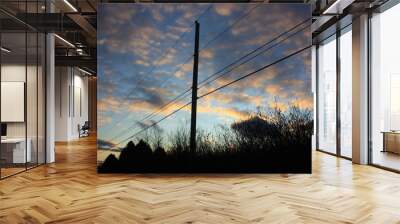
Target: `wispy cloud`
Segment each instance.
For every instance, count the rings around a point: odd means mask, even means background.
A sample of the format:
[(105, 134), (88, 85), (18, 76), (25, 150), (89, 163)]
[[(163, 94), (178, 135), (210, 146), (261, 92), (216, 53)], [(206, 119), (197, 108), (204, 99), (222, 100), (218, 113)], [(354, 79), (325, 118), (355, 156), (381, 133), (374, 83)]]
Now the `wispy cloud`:
[(224, 16), (230, 16), (235, 10), (239, 10), (237, 6), (234, 4), (215, 4), (214, 8), (216, 13), (219, 15)]

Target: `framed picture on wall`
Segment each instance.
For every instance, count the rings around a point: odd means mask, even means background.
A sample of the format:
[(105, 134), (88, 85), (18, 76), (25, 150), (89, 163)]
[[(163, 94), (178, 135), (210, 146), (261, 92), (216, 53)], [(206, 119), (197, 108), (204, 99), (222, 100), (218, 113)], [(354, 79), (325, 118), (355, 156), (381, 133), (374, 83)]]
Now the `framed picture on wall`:
[(313, 130), (313, 99), (311, 91), (311, 49), (310, 36), (311, 10), (308, 4), (219, 3), (189, 4), (100, 4), (98, 8), (98, 162), (98, 171), (104, 173), (111, 172), (216, 173), (311, 173), (311, 137)]

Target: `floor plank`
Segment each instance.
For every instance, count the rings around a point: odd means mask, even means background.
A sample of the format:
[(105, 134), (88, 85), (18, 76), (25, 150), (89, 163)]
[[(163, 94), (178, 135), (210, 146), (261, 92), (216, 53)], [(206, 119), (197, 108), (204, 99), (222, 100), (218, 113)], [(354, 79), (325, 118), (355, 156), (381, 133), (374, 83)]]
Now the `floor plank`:
[(313, 175), (260, 175), (206, 174), (198, 175), (182, 174), (178, 175), (96, 174), (96, 145), (95, 136), (84, 139), (66, 144), (56, 144), (56, 163), (39, 167), (21, 174), (0, 181), (0, 223), (400, 223), (400, 175), (369, 166), (354, 165), (349, 161), (318, 152), (313, 152)]

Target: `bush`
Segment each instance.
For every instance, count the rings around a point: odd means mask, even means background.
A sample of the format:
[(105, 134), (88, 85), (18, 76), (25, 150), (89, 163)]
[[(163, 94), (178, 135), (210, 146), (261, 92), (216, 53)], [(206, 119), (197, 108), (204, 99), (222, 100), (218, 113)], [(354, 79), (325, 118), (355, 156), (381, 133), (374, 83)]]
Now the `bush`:
[(276, 108), (270, 109), (265, 112), (260, 111), (245, 120), (234, 122), (229, 127), (219, 126), (217, 131), (214, 135), (209, 132), (198, 129), (196, 139), (196, 152), (191, 152), (189, 142), (189, 131), (184, 127), (179, 128), (169, 136), (170, 145), (167, 151), (161, 146), (161, 135), (152, 138), (160, 140), (153, 144), (154, 152), (148, 142), (142, 139), (135, 145), (131, 140), (122, 151), (119, 160), (109, 156), (104, 162), (99, 169), (103, 171), (108, 170), (120, 171), (143, 172), (149, 171), (156, 172), (180, 172), (184, 171), (215, 172), (222, 171), (226, 172), (249, 171), (256, 172), (271, 169), (278, 170), (283, 167), (289, 170), (293, 167), (308, 173), (311, 169), (311, 137), (313, 129), (312, 112), (292, 106), (285, 113)]

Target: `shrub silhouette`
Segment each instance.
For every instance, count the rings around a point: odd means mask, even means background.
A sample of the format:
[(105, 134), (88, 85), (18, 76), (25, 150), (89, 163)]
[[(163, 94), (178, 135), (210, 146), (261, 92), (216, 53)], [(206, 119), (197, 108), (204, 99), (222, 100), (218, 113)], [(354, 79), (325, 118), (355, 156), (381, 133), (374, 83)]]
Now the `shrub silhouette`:
[(158, 157), (162, 157), (166, 156), (166, 152), (165, 152), (164, 148), (163, 148), (160, 146), (159, 146), (155, 149), (154, 154), (154, 156)]
[(119, 157), (119, 161), (123, 164), (125, 165), (130, 163), (133, 159), (134, 158), (136, 153), (135, 152), (135, 145), (131, 140), (127, 145), (121, 152)]
[(105, 172), (109, 170), (116, 169), (116, 168), (119, 169), (120, 163), (117, 158), (116, 158), (114, 154), (110, 154), (103, 163), (102, 166), (99, 167), (99, 172)]
[(151, 157), (152, 153), (152, 150), (148, 143), (141, 139), (136, 146), (134, 152), (135, 150), (135, 154), (142, 157)]
[(216, 134), (197, 129), (197, 146), (195, 154), (189, 150), (189, 131), (184, 127), (177, 128), (169, 137), (170, 146), (167, 151), (159, 144), (153, 144), (154, 153), (149, 143), (141, 138), (136, 145), (131, 141), (123, 148), (118, 161), (112, 154), (99, 167), (99, 172), (296, 172), (307, 173), (311, 172), (311, 137), (313, 129), (312, 112), (293, 106), (284, 112), (276, 108), (263, 112), (259, 112), (243, 120), (234, 122), (229, 126), (220, 126)]

